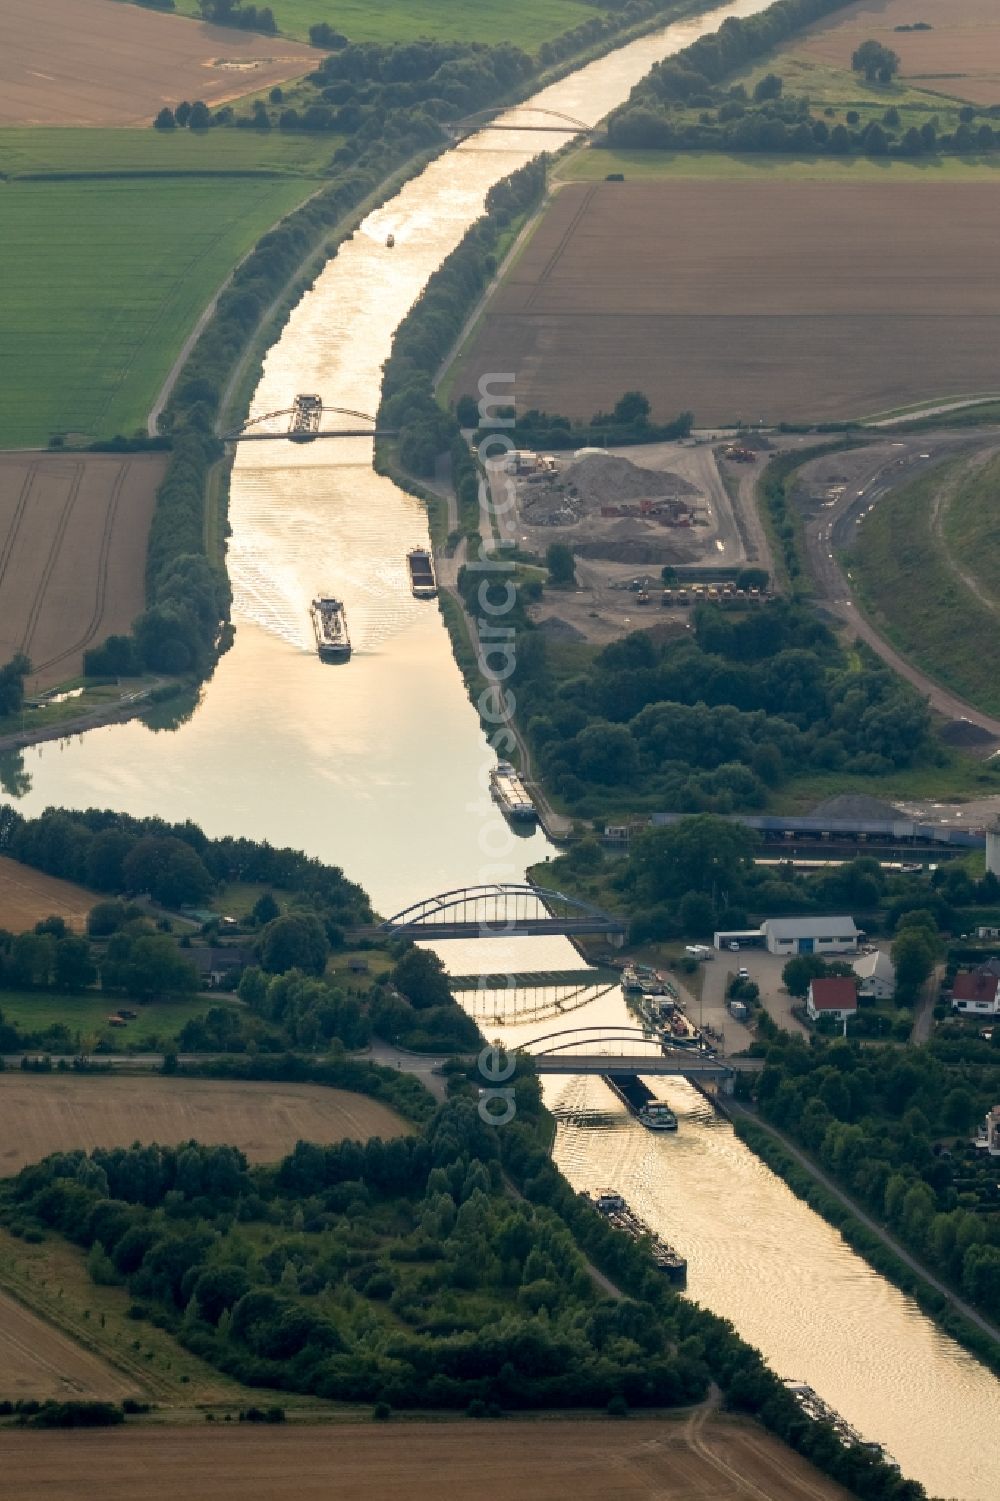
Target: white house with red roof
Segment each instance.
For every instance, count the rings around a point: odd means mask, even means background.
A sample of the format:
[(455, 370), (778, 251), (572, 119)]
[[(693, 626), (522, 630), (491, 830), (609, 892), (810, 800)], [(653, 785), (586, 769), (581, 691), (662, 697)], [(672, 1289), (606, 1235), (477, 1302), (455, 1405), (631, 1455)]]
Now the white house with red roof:
[(824, 977), (813, 979), (810, 983), (806, 1003), (806, 1013), (814, 1023), (822, 1017), (829, 1017), (840, 1023), (844, 1023), (856, 1014), (858, 1009), (857, 985), (855, 980), (848, 977)]
[(952, 1010), (962, 1014), (978, 1016), (1000, 1016), (1000, 977), (986, 965), (979, 970), (957, 973), (952, 990)]

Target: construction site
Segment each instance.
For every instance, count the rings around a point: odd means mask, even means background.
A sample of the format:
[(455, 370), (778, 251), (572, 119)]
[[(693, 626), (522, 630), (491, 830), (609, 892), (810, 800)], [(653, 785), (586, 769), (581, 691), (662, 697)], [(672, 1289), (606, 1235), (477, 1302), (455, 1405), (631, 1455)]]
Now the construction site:
[(686, 627), (688, 608), (703, 598), (747, 604), (763, 598), (762, 579), (744, 588), (746, 570), (770, 574), (768, 549), (753, 502), (753, 488), (769, 454), (769, 440), (758, 434), (745, 438), (704, 436), (619, 450), (581, 449), (570, 455), (516, 450), (493, 470), (493, 486), (513, 487), (518, 547), (543, 559), (552, 542), (564, 542), (574, 553), (577, 589), (549, 590), (531, 612), (537, 623), (555, 634), (600, 644), (644, 625), (665, 624), (674, 630)]

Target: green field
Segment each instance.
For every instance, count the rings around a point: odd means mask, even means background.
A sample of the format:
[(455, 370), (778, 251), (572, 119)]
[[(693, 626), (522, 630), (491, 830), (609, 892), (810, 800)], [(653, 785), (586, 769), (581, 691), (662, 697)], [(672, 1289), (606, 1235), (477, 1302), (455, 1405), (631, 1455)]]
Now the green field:
[[(996, 465), (968, 481), (963, 478), (963, 462), (933, 468), (926, 477), (883, 498), (866, 519), (848, 563), (858, 598), (869, 617), (901, 651), (940, 682), (983, 710), (1000, 714), (1000, 686), (995, 667), (995, 648), (1000, 622), (1000, 602), (994, 609), (979, 599), (962, 576), (962, 569), (975, 574), (975, 584), (996, 599), (996, 569), (1000, 550), (995, 523)], [(939, 527), (934, 522), (935, 500), (948, 492), (956, 484), (954, 511), (943, 509)], [(969, 564), (975, 552), (975, 569)]]
[(964, 157), (947, 156), (906, 160), (860, 156), (799, 156), (791, 154), (733, 153), (699, 151), (611, 150), (585, 147), (558, 162), (552, 176), (563, 181), (602, 181), (610, 173), (622, 173), (629, 180), (754, 180), (764, 182), (784, 180), (852, 182), (966, 182), (979, 181), (1000, 184), (1000, 158), (996, 154)]
[(199, 997), (141, 1003), (127, 1000), (121, 1003), (136, 1011), (139, 1016), (124, 1027), (109, 1027), (106, 1018), (116, 1012), (119, 1001), (91, 993), (81, 995), (51, 994), (24, 992), (0, 992), (0, 1013), (7, 1022), (26, 1032), (40, 1032), (57, 1025), (64, 1026), (73, 1034), (79, 1033), (88, 1051), (100, 1039), (106, 1038), (120, 1051), (131, 1045), (151, 1046), (155, 1040), (172, 1040), (187, 1021), (204, 1015), (211, 1005), (233, 1005), (232, 997), (222, 994), (210, 1001), (203, 996)]
[(973, 580), (977, 589), (1000, 609), (1000, 525), (998, 521), (998, 496), (1000, 492), (1000, 461), (994, 460), (966, 480), (944, 512), (942, 519), (942, 535), (947, 552), (952, 561)]
[[(307, 41), (310, 26), (326, 21), (354, 42), (406, 42), (429, 36), (439, 40), (477, 41), (487, 43), (513, 42), (529, 51), (594, 16), (594, 6), (582, 0), (336, 0), (271, 0), (271, 8), (282, 33)], [(200, 17), (199, 0), (176, 0), (177, 13)]]
[(56, 172), (96, 173), (143, 172), (270, 173), (319, 176), (343, 140), (337, 135), (217, 128), (210, 131), (99, 128), (9, 127), (0, 129), (0, 176)]
[(55, 431), (103, 437), (144, 428), (147, 413), (191, 326), (234, 265), (272, 224), (309, 196), (317, 184), (311, 179), (179, 177), (90, 181), (10, 181), (0, 186), (4, 213), (0, 250), (0, 284), (5, 289), (0, 354), (0, 387), (7, 397), (0, 410), (0, 447), (44, 445)]

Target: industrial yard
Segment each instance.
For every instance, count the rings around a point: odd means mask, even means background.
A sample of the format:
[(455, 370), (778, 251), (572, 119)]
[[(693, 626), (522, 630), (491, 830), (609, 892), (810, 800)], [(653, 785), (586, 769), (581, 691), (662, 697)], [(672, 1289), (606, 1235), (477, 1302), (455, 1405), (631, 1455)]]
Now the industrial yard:
[[(565, 542), (574, 552), (577, 589), (548, 591), (531, 609), (532, 619), (557, 636), (603, 644), (644, 625), (684, 629), (690, 608), (700, 597), (752, 601), (747, 593), (736, 596), (736, 580), (746, 567), (770, 572), (769, 550), (752, 498), (753, 486), (775, 445), (769, 437), (715, 438), (705, 433), (696, 439), (611, 450), (579, 450), (577, 454), (518, 452), (493, 477), (494, 487), (514, 485), (517, 544), (542, 558), (551, 542)], [(678, 577), (665, 590), (663, 569), (673, 569)]]

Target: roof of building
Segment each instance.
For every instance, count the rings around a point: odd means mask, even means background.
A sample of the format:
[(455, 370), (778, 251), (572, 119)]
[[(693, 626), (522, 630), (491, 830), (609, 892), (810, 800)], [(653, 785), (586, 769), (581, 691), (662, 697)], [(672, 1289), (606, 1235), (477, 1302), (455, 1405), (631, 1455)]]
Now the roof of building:
[(814, 1009), (818, 1011), (834, 1010), (843, 1011), (857, 1010), (857, 990), (854, 981), (847, 977), (825, 977), (813, 979), (810, 984), (810, 995)]
[(254, 953), (251, 948), (239, 946), (219, 946), (192, 949), (191, 957), (202, 972), (223, 971), (245, 967), (254, 961)]
[(802, 937), (835, 938), (845, 937), (856, 938), (858, 930), (851, 916), (835, 916), (833, 917), (799, 917), (766, 919), (762, 926), (762, 930), (777, 937), (797, 938)]
[(952, 992), (953, 1000), (991, 1002), (996, 998), (1000, 983), (995, 975), (973, 971), (956, 974)]
[(860, 979), (865, 980), (877, 978), (888, 984), (895, 984), (895, 970), (891, 958), (884, 951), (876, 949), (871, 953), (862, 955), (851, 961), (853, 969)]
[(996, 978), (1000, 978), (1000, 959), (994, 957), (987, 960), (976, 968), (976, 972), (983, 975), (990, 975)]

